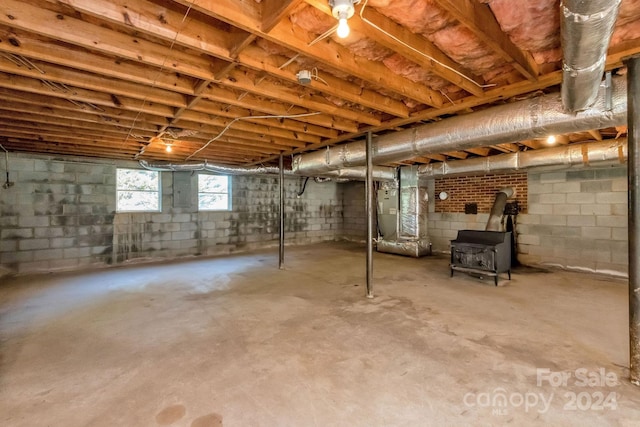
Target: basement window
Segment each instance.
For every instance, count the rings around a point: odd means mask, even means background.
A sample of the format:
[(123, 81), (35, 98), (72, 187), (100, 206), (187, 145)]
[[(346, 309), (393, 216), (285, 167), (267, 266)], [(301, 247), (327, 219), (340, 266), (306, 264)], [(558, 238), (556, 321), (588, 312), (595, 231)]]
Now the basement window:
[(122, 169), (118, 168), (116, 177), (117, 195), (117, 199), (116, 212), (160, 212), (160, 174), (156, 171), (129, 169)]
[(231, 181), (229, 176), (219, 175), (198, 174), (198, 200), (199, 210), (206, 211), (224, 211), (231, 210)]

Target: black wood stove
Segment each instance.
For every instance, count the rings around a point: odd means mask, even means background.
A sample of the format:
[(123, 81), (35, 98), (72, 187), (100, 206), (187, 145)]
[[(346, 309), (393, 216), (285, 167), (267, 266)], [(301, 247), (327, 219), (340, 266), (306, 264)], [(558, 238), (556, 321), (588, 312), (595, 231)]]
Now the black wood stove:
[(494, 277), (496, 287), (498, 283), (498, 274), (507, 272), (510, 281), (511, 277), (511, 232), (464, 230), (459, 230), (456, 239), (451, 241), (451, 261), (450, 268), (452, 277), (454, 270), (470, 273), (475, 273)]

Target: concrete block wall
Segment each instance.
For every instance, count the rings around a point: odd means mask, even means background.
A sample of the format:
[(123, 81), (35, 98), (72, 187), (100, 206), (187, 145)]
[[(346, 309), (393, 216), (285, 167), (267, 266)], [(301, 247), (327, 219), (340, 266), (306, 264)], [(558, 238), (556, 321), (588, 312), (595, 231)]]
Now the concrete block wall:
[(354, 181), (341, 184), (342, 191), (344, 215), (343, 222), (343, 237), (348, 240), (361, 241), (366, 241), (367, 229), (365, 198), (365, 183)]
[(109, 263), (111, 258), (115, 196), (115, 181), (114, 166), (104, 162), (86, 162), (75, 159), (71, 161), (59, 161), (52, 158), (28, 156), (18, 156), (11, 154), (9, 162), (10, 179), (15, 184), (8, 189), (0, 188), (0, 276), (5, 272), (19, 272), (48, 271), (52, 269), (72, 269)]
[[(628, 263), (627, 190), (626, 166), (596, 168), (592, 167), (559, 171), (528, 171), (527, 176), (527, 212), (517, 215), (516, 228), (518, 247), (518, 261), (528, 265), (544, 265), (616, 275), (626, 276)], [(435, 204), (436, 188), (431, 182), (429, 218), (429, 235), (435, 252), (449, 252), (449, 240), (455, 239), (458, 229), (484, 230), (488, 218), (488, 213), (469, 215), (459, 212), (436, 212)]]
[(517, 225), (519, 258), (523, 263), (560, 266), (564, 268), (591, 271), (626, 276), (628, 271), (627, 185), (626, 168), (621, 166), (613, 167), (547, 172), (529, 172), (529, 210), (527, 214), (519, 216)]
[[(0, 276), (7, 273), (30, 273), (109, 265), (135, 260), (154, 260), (174, 257), (221, 254), (277, 245), (279, 233), (278, 198), (278, 178), (270, 176), (232, 176), (232, 212), (197, 212), (197, 174), (191, 176), (191, 207), (173, 208), (173, 184), (170, 172), (161, 174), (162, 192), (162, 211), (158, 213), (116, 213), (115, 175), (117, 167), (138, 168), (137, 162), (92, 160), (84, 158), (46, 156), (11, 153), (9, 165), (10, 176), (15, 185), (7, 189), (0, 188)], [(303, 181), (297, 177), (290, 177), (285, 180), (286, 244), (310, 243), (340, 238), (343, 225), (343, 205), (341, 185), (334, 182), (317, 183), (309, 179), (304, 195), (297, 197)]]

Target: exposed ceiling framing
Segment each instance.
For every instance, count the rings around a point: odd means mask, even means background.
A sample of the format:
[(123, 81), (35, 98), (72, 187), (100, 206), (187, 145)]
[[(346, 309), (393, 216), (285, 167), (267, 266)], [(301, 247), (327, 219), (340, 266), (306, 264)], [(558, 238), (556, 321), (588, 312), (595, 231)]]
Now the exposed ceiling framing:
[[(358, 139), (369, 130), (379, 135), (527, 97), (558, 91), (562, 76), (561, 67), (559, 0), (532, 0), (517, 8), (508, 0), (362, 0), (349, 22), (352, 31), (348, 39), (339, 39), (332, 31), (336, 23), (326, 0), (2, 0), (0, 7), (0, 142), (7, 150), (141, 160), (198, 161), (232, 165), (271, 164), (281, 153), (287, 156)], [(623, 58), (640, 52), (640, 0), (623, 0), (606, 61), (606, 70), (624, 74)], [(544, 141), (529, 140), (414, 158), (402, 163), (425, 163), (498, 154), (545, 147)], [(624, 136), (624, 127), (557, 136), (560, 144), (604, 140)], [(297, 74), (308, 69), (312, 77), (310, 84), (299, 84)]]

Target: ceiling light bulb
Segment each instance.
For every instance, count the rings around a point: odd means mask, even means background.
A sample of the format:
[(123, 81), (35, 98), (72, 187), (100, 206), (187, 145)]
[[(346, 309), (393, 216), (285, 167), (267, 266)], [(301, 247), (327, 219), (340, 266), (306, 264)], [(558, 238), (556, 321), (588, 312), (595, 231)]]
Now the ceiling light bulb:
[(348, 19), (343, 17), (339, 19), (339, 23), (337, 29), (337, 33), (338, 37), (343, 38), (345, 38), (349, 36), (350, 30), (347, 20)]
[(549, 136), (546, 141), (547, 143), (547, 144), (551, 145), (555, 144), (556, 140), (556, 137), (553, 135)]
[(172, 152), (172, 147), (171, 145), (167, 145), (166, 147), (166, 151), (168, 152)]

